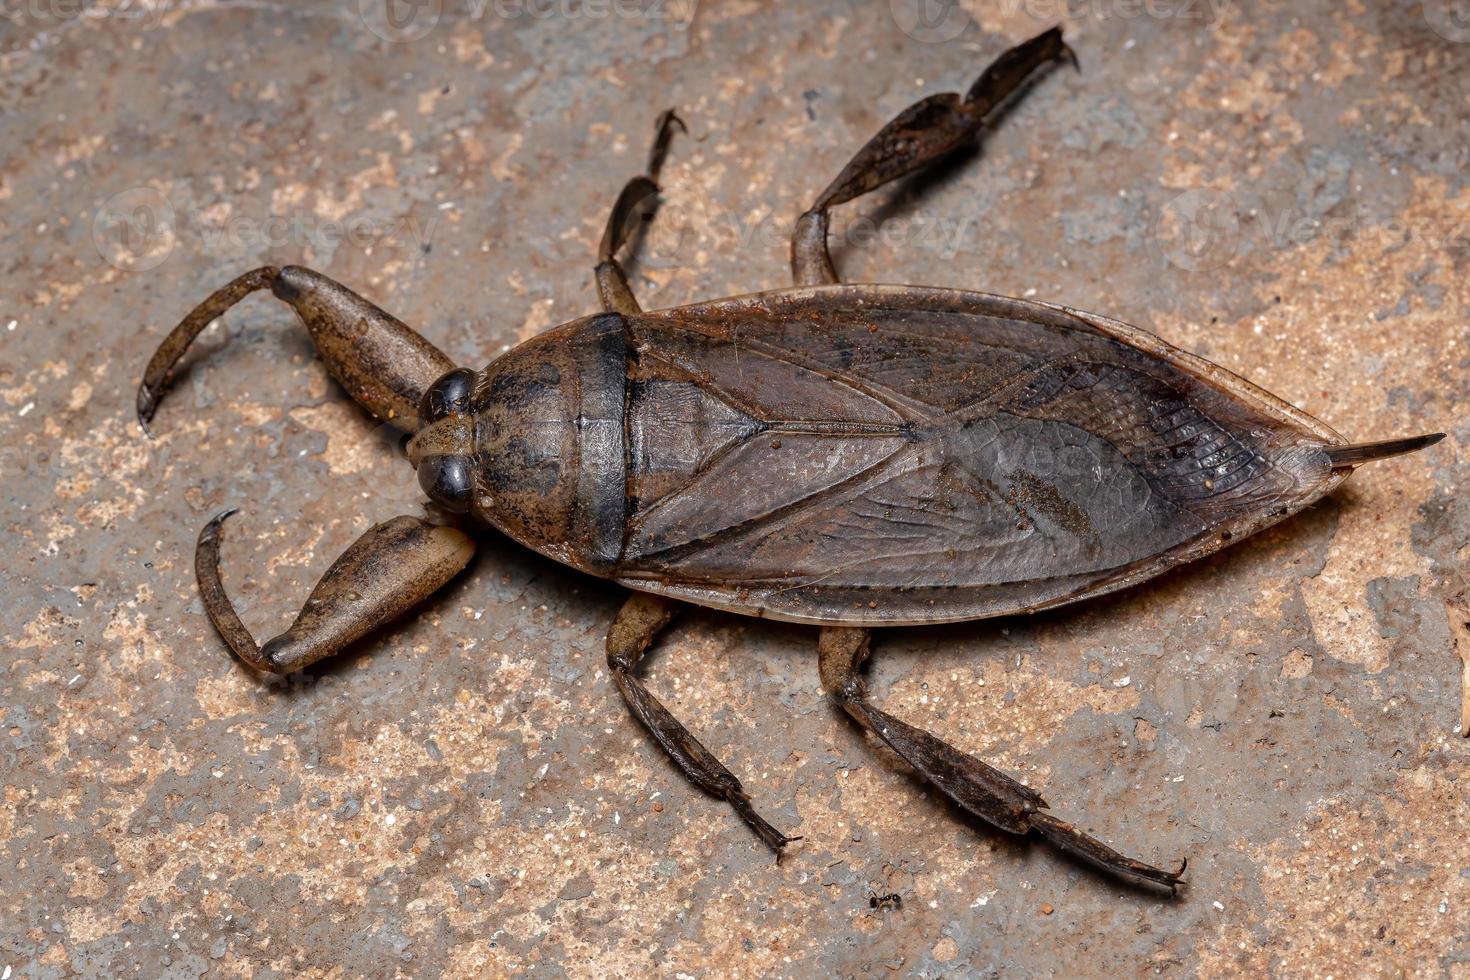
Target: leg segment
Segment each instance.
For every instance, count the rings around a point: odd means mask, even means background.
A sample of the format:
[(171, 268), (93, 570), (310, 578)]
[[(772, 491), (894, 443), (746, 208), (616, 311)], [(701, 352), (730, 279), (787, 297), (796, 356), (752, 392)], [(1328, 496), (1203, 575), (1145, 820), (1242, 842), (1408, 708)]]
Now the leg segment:
[(249, 293), (269, 287), (276, 297), (291, 305), (305, 324), (330, 374), (371, 414), (409, 430), (417, 429), (419, 399), (433, 381), (456, 366), (449, 358), (409, 327), (346, 287), (318, 273), (299, 267), (262, 267), (238, 277), (203, 301), (166, 337), (149, 362), (137, 395), (137, 413), (145, 429), (154, 415), (172, 369), (198, 334)]
[(683, 122), (672, 110), (666, 110), (657, 121), (656, 135), (650, 154), (646, 174), (632, 179), (623, 187), (610, 214), (599, 249), (595, 277), (600, 298), (606, 311), (634, 314), (642, 311), (631, 291), (626, 275), (617, 258), (617, 253), (642, 223), (651, 219), (657, 207), (659, 190), (656, 181), (675, 127), (687, 132)]
[(1004, 830), (1022, 835), (1034, 830), (1062, 850), (1126, 881), (1169, 889), (1172, 894), (1180, 884), (1184, 866), (1171, 873), (1126, 857), (1046, 812), (1048, 805), (1040, 794), (990, 766), (923, 731), (908, 725), (870, 704), (859, 670), (869, 654), (870, 630), (857, 628), (829, 627), (822, 630), (819, 645), (819, 667), (824, 690), (845, 711), (894, 750), (919, 773), (966, 810)]
[(338, 558), (313, 590), (299, 616), (287, 631), (259, 646), (238, 617), (224, 589), (219, 575), (219, 537), (221, 525), (234, 511), (229, 509), (212, 519), (201, 532), (196, 549), (196, 575), (205, 610), (217, 630), (240, 659), (258, 670), (281, 674), (294, 672), (336, 653), (374, 629), (396, 619), (446, 584), (468, 563), (476, 548), (471, 538), (456, 527), (435, 525), (416, 517), (402, 516), (372, 527)]
[(796, 223), (791, 244), (793, 276), (797, 285), (815, 285), (839, 282), (828, 248), (829, 209), (918, 170), (953, 151), (973, 143), (985, 121), (1040, 68), (1060, 58), (1075, 62), (1075, 56), (1062, 40), (1060, 28), (1054, 28), (1002, 54), (975, 83), (963, 98), (955, 92), (929, 96), (901, 112), (863, 147)]
[(676, 601), (636, 591), (617, 614), (607, 637), (607, 660), (614, 680), (633, 713), (650, 732), (688, 779), (710, 794), (725, 799), (779, 857), (785, 845), (800, 838), (783, 835), (756, 813), (740, 781), (705, 748), (648, 690), (634, 672), (647, 647), (677, 612)]

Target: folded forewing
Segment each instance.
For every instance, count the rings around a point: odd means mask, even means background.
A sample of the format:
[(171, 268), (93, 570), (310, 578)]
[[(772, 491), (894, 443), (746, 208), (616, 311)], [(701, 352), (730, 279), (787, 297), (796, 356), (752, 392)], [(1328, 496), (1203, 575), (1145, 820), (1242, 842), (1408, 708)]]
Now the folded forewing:
[[(633, 584), (720, 605), (797, 619), (935, 621), (1001, 613), (1042, 605), (1135, 580), (1302, 507), (1334, 483), (1322, 446), (1340, 441), (1331, 431), (1212, 365), (1190, 357), (1139, 331), (1054, 308), (974, 294), (881, 287), (836, 287), (780, 293), (646, 315), (633, 326), (640, 375), (630, 427), (656, 429), (691, 401), (712, 400), (749, 424), (698, 463), (655, 479), (656, 459), (644, 458), (629, 476), (636, 491), (620, 576)], [(660, 386), (678, 394), (638, 398)]]

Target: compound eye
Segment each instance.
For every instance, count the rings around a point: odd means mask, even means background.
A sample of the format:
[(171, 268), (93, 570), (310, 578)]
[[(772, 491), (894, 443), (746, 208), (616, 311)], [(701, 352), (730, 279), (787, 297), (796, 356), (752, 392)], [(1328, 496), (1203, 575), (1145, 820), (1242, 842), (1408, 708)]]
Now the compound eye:
[(463, 513), (469, 510), (474, 483), (469, 457), (463, 456), (431, 456), (420, 462), (417, 471), (420, 485), (431, 500), (453, 513)]
[(446, 373), (433, 383), (423, 396), (420, 407), (421, 420), (426, 423), (436, 421), (449, 415), (464, 412), (469, 409), (476, 374), (469, 369), (459, 368)]

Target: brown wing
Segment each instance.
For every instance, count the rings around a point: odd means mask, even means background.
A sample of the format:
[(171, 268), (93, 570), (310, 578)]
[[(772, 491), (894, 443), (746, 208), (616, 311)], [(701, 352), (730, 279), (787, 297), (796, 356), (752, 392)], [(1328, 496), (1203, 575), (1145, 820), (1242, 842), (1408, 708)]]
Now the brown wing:
[(747, 613), (811, 622), (914, 623), (980, 618), (1057, 604), (1125, 585), (1218, 548), (1306, 505), (1338, 483), (1323, 447), (1344, 442), (1336, 433), (1215, 365), (1176, 350), (1142, 331), (1075, 311), (979, 294), (905, 287), (837, 286), (788, 290), (643, 315), (630, 322), (636, 356), (628, 409), (630, 514), (617, 578), (631, 586)]

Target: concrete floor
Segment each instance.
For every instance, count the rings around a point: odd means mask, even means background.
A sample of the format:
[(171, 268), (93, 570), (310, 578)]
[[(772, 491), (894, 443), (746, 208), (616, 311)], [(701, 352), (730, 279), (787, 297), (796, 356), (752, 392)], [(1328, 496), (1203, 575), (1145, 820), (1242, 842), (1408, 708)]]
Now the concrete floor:
[[(775, 975), (1377, 975), (1470, 976), (1469, 743), (1458, 737), (1460, 667), (1445, 603), (1467, 587), (1467, 302), (1470, 298), (1470, 31), (1448, 2), (981, 2), (920, 23), (911, 3), (536, 2), (404, 4), (395, 29), (377, 3), (117, 2), (25, 0), (0, 15), (0, 455), (0, 640), (0, 975)], [(1128, 852), (1164, 864), (1188, 854), (1190, 889), (1176, 902), (1122, 888), (1050, 851), (964, 819), (846, 724), (819, 696), (812, 631), (700, 611), (681, 620), (651, 662), (651, 684), (745, 780), (771, 821), (805, 837), (780, 865), (727, 810), (688, 786), (626, 713), (603, 665), (602, 640), (620, 592), (493, 538), (469, 575), (403, 627), (293, 685), (264, 688), (233, 662), (201, 613), (191, 568), (195, 532), (219, 508), (242, 506), (224, 541), (226, 580), (258, 636), (284, 625), (330, 560), (371, 523), (419, 507), (413, 475), (325, 374), (287, 308), (254, 298), (209, 331), (145, 440), (132, 417), (133, 391), (151, 347), (196, 300), (236, 273), (263, 263), (309, 263), (374, 298), (469, 365), (594, 307), (590, 259), (616, 189), (640, 167), (655, 113), (675, 104), (691, 125), (665, 167), (666, 198), (634, 283), (650, 308), (784, 284), (788, 226), (864, 138), (918, 95), (963, 86), (1003, 47), (1060, 20), (1084, 65), (1038, 84), (974, 160), (943, 175), (922, 199), (906, 187), (841, 209), (848, 278), (969, 287), (1060, 302), (1127, 319), (1244, 374), (1357, 439), (1445, 429), (1451, 438), (1424, 454), (1367, 468), (1320, 507), (1206, 561), (1104, 601), (1037, 617), (883, 635), (871, 678), (879, 703), (1042, 788), (1056, 809)], [(901, 910), (872, 910), (869, 890), (902, 895)]]

